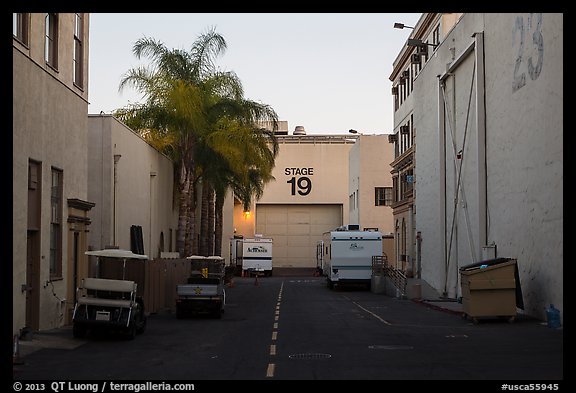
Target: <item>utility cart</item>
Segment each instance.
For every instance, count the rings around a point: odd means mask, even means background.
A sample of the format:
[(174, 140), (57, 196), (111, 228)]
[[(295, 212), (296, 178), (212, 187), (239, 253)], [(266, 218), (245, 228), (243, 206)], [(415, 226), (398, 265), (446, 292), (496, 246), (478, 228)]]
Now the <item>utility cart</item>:
[(134, 339), (137, 334), (144, 332), (146, 325), (146, 319), (144, 303), (143, 299), (137, 295), (138, 284), (134, 281), (124, 279), (126, 259), (137, 259), (148, 260), (147, 256), (120, 249), (106, 249), (97, 251), (88, 251), (84, 254), (95, 256), (99, 258), (111, 258), (123, 262), (122, 279), (114, 279), (91, 277), (82, 278), (81, 284), (77, 289), (77, 298), (73, 313), (73, 337), (84, 337), (88, 331), (102, 330), (119, 332), (123, 334), (129, 339)]

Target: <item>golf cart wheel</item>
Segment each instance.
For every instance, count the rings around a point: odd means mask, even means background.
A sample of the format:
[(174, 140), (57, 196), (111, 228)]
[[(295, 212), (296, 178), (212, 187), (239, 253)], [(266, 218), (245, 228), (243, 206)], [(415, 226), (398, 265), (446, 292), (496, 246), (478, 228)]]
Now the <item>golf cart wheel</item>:
[(137, 333), (137, 327), (135, 321), (132, 321), (127, 328), (126, 333), (126, 337), (128, 340), (132, 340), (136, 337)]

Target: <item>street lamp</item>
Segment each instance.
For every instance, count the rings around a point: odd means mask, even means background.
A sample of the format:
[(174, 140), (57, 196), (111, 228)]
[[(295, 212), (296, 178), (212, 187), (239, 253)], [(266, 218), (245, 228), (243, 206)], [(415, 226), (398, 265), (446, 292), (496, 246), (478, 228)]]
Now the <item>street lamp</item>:
[(400, 23), (396, 22), (395, 24), (394, 22), (394, 28), (399, 29), (409, 28), (410, 29), (414, 29), (414, 27), (408, 26), (402, 23)]
[(408, 39), (406, 45), (412, 47), (417, 47), (424, 48), (428, 45), (429, 46), (436, 47), (439, 45), (426, 42), (421, 41), (423, 40), (417, 39)]

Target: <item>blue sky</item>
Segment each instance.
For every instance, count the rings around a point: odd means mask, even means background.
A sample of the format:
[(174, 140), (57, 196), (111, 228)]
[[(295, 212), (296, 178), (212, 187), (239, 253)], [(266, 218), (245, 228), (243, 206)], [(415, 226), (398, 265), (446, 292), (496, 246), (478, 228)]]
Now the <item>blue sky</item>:
[(226, 39), (229, 49), (215, 62), (221, 70), (234, 71), (242, 81), (246, 98), (270, 105), (282, 120), (287, 121), (290, 133), (297, 126), (303, 126), (308, 134), (343, 134), (352, 128), (367, 134), (391, 133), (393, 125), (393, 112), (390, 77), (393, 63), (412, 30), (392, 28), (395, 21), (414, 27), (421, 13), (198, 13), (194, 14), (144, 13), (91, 13), (90, 20), (89, 113), (108, 113), (131, 102), (140, 102), (140, 97), (131, 87), (118, 92), (120, 79), (129, 69), (146, 64), (132, 54), (133, 43), (144, 36), (162, 41), (168, 47), (188, 50), (199, 35), (212, 27)]

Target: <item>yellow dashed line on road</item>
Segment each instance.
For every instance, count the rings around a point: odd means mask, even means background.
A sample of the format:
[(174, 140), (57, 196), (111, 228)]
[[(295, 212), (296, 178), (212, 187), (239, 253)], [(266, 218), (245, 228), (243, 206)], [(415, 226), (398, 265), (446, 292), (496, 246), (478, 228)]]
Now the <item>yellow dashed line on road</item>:
[[(278, 331), (277, 333), (280, 310), (281, 300), (284, 282), (282, 282), (279, 292), (278, 297), (277, 304), (276, 304), (273, 328), (271, 339), (273, 342), (277, 340)], [(270, 378), (274, 377), (275, 367), (275, 363), (269, 363), (267, 368), (266, 377)], [(276, 356), (277, 352), (277, 348), (275, 344), (270, 344), (270, 356)]]
[(269, 366), (268, 367), (267, 370), (266, 377), (273, 377), (274, 375), (275, 368), (275, 364), (271, 363), (267, 365)]

